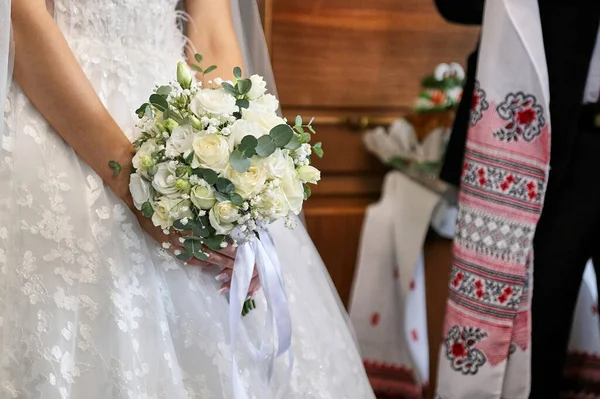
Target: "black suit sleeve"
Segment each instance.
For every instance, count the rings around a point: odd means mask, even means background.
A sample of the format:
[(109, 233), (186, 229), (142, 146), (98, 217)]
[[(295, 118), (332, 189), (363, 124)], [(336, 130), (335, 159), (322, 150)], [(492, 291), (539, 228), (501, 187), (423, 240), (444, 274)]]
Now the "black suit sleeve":
[(463, 162), (468, 131), (470, 123), (470, 115), (476, 74), (478, 55), (478, 49), (468, 57), (465, 85), (463, 89), (463, 96), (456, 112), (455, 118), (446, 152), (444, 162), (440, 174), (440, 179), (458, 187), (460, 183)]
[(434, 0), (439, 12), (447, 21), (460, 24), (471, 25), (482, 25), (484, 4), (484, 0)]

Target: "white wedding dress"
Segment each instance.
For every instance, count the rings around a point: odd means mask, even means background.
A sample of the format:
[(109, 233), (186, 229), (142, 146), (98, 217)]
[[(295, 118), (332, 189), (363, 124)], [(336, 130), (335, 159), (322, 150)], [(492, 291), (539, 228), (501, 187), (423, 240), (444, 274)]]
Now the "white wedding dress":
[[(10, 153), (5, 147), (0, 168), (0, 398), (41, 399), (231, 399), (231, 355), (229, 346), (228, 305), (226, 298), (219, 294), (215, 274), (188, 267), (173, 259), (145, 236), (131, 212), (105, 187), (100, 179), (49, 126), (16, 84), (12, 85), (5, 108), (6, 122), (13, 137)], [(185, 39), (178, 28), (177, 0), (55, 0), (55, 19), (104, 104), (127, 134), (136, 121), (133, 112), (148, 96), (153, 86), (174, 78), (176, 61), (181, 59)], [(374, 397), (337, 296), (317, 252), (302, 225), (290, 231), (278, 223), (269, 228), (281, 260), (292, 317), (295, 366), (285, 398), (370, 399)], [(254, 366), (242, 349), (237, 356), (248, 396), (260, 399), (270, 398), (286, 378), (286, 360), (278, 359), (271, 384), (267, 384), (265, 367)], [(259, 292), (256, 309), (244, 319), (250, 341), (257, 342), (263, 330), (265, 301)]]

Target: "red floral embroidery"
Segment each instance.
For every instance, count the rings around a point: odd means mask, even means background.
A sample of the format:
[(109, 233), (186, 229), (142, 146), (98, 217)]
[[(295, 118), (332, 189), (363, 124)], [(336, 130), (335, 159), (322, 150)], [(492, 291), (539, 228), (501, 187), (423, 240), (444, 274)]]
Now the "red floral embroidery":
[(463, 281), (464, 276), (462, 272), (458, 272), (455, 276), (453, 280), (452, 279), (452, 284), (454, 287), (458, 287), (461, 283), (462, 279)]
[(455, 326), (451, 328), (445, 341), (446, 352), (446, 356), (451, 362), (452, 369), (466, 375), (470, 374), (472, 375), (476, 374), (481, 366), (485, 364), (487, 360), (483, 352), (475, 347), (477, 343), (488, 335), (478, 328), (470, 327), (463, 327)]
[(500, 117), (507, 122), (504, 128), (494, 132), (492, 135), (502, 141), (517, 141), (521, 137), (527, 142), (531, 142), (540, 135), (545, 122), (542, 105), (537, 104), (536, 98), (532, 95), (524, 94), (522, 91), (517, 93), (511, 93), (507, 95), (505, 100), (497, 108), (497, 112)]
[(373, 313), (371, 317), (371, 325), (373, 326), (377, 326), (379, 324), (380, 318), (380, 314), (378, 313)]

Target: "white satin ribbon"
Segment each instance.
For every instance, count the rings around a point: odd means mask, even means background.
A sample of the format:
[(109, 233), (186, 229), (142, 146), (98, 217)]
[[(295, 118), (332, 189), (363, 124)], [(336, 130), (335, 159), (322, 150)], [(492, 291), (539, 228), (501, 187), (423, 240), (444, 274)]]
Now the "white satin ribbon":
[[(231, 283), (229, 316), (230, 322), (230, 339), (232, 358), (232, 378), (234, 399), (248, 399), (241, 377), (235, 355), (239, 336), (243, 328), (242, 317), (242, 308), (247, 296), (255, 264), (267, 302), (267, 318), (265, 322), (264, 335), (261, 340), (260, 348), (256, 348), (251, 342), (247, 343), (252, 359), (256, 364), (266, 362), (268, 369), (268, 381), (271, 381), (275, 360), (287, 352), (289, 361), (286, 379), (278, 389), (275, 398), (280, 399), (285, 392), (290, 381), (294, 361), (291, 346), (291, 320), (280, 263), (271, 237), (264, 231), (259, 233), (259, 238), (245, 243), (238, 247)], [(275, 335), (277, 340), (277, 345), (275, 348)]]

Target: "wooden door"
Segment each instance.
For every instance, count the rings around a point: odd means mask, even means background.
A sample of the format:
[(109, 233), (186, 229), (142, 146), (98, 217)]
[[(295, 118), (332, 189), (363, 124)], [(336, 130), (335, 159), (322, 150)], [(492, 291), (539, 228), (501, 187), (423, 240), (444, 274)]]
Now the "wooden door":
[[(363, 130), (379, 124), (385, 124), (409, 113), (419, 91), (421, 77), (432, 72), (438, 63), (458, 61), (462, 64), (475, 45), (479, 30), (448, 24), (438, 15), (432, 0), (261, 0), (266, 33), (284, 115), (291, 121), (298, 113), (307, 118), (316, 117), (317, 140), (322, 141), (326, 157), (315, 160), (315, 165), (322, 170), (322, 179), (304, 208), (307, 227), (330, 273), (344, 303), (348, 301), (355, 267), (362, 223), (366, 207), (378, 199), (386, 167), (365, 151), (362, 141)], [(426, 251), (427, 284), (428, 298), (432, 368), (434, 373), (444, 305), (447, 277), (450, 265), (450, 242), (438, 239), (428, 244)]]

